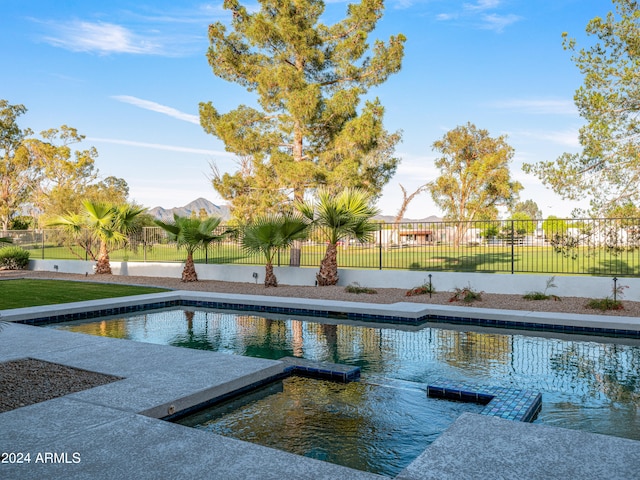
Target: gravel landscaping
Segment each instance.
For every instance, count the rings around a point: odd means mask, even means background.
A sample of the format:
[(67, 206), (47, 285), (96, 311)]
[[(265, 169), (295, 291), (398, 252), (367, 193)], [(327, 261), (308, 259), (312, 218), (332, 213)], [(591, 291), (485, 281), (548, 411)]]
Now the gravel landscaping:
[(74, 368), (30, 358), (27, 358), (0, 363), (0, 413), (24, 406), (30, 405), (112, 382), (121, 379), (118, 377)]

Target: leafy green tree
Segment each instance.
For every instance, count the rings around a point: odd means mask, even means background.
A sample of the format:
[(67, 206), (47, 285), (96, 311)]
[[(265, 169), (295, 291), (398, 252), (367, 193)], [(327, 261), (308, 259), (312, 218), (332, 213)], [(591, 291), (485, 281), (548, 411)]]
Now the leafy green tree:
[(516, 202), (510, 210), (511, 215), (518, 213), (522, 213), (526, 214), (529, 218), (533, 220), (537, 220), (542, 218), (542, 213), (536, 202), (530, 199), (526, 200), (522, 202)]
[(83, 141), (85, 137), (79, 134), (76, 129), (64, 125), (58, 129), (51, 129), (41, 132), (42, 139), (29, 139), (25, 143), (33, 160), (39, 165), (42, 175), (31, 199), (38, 209), (47, 213), (50, 217), (70, 211), (79, 211), (81, 208), (85, 186), (97, 179), (97, 172), (95, 168), (96, 149), (92, 148), (82, 151), (73, 151), (72, 146)]
[(34, 218), (30, 216), (19, 215), (13, 217), (9, 226), (9, 230), (28, 230), (35, 226)]
[(73, 150), (73, 146), (84, 141), (85, 136), (78, 133), (76, 129), (65, 125), (57, 129), (51, 129), (41, 132), (42, 139), (29, 139), (24, 142), (31, 157), (39, 166), (41, 174), (31, 197), (31, 202), (41, 213), (42, 223), (47, 223), (48, 219), (70, 212), (79, 212), (83, 210), (83, 202), (87, 200), (93, 203), (123, 204), (127, 202), (129, 189), (125, 180), (112, 176), (99, 181), (99, 172), (95, 166), (95, 161), (98, 155), (97, 150), (93, 147), (83, 150)]
[(234, 174), (213, 175), (213, 184), (222, 197), (232, 202), (235, 217), (278, 211), (291, 197), (301, 202), (306, 189), (326, 184), (336, 191), (346, 187), (357, 187), (377, 195), (396, 170), (398, 159), (393, 156), (395, 145), (400, 141), (400, 133), (388, 133), (383, 126), (384, 110), (378, 99), (369, 99), (360, 107), (360, 100), (370, 88), (381, 84), (401, 67), (405, 37), (401, 34), (390, 37), (388, 44), (378, 40), (370, 50), (367, 40), (383, 13), (383, 0), (365, 0), (348, 6), (347, 17), (332, 26), (319, 23), (325, 7), (323, 0), (260, 0), (260, 10), (250, 12), (236, 0), (225, 0), (224, 7), (232, 12), (231, 33), (220, 21), (209, 26), (208, 60), (216, 76), (239, 85), (256, 94), (258, 108), (243, 105), (225, 114), (219, 113), (211, 102), (200, 104), (200, 117), (203, 128), (223, 141), (227, 150), (241, 158), (241, 168)]
[(445, 212), (445, 220), (459, 222), (454, 239), (455, 245), (459, 245), (466, 235), (470, 221), (496, 219), (497, 215), (497, 206), (510, 205), (517, 199), (518, 192), (523, 188), (520, 183), (511, 179), (509, 165), (514, 153), (513, 148), (507, 144), (505, 135), (495, 138), (490, 137), (487, 130), (477, 129), (475, 125), (468, 123), (446, 133), (442, 139), (434, 142), (433, 149), (443, 155), (435, 161), (435, 165), (440, 171), (440, 176), (428, 185), (434, 202)]
[(277, 279), (273, 270), (273, 263), (274, 257), (280, 249), (291, 246), (294, 241), (306, 238), (308, 230), (308, 224), (303, 218), (293, 215), (265, 215), (257, 218), (243, 228), (241, 243), (244, 249), (250, 252), (263, 254), (266, 261), (264, 287), (278, 287)]
[[(103, 203), (95, 203), (87, 200), (83, 202), (84, 211), (81, 215), (72, 213), (60, 216), (48, 225), (62, 227), (76, 238), (83, 238), (83, 244), (87, 252), (96, 263), (95, 274), (112, 274), (109, 255), (111, 249), (125, 245), (129, 235), (135, 231), (136, 226), (135, 219), (146, 209), (127, 204), (116, 205)], [(90, 247), (93, 243), (91, 239), (87, 240), (85, 236), (87, 232), (99, 241), (99, 250), (97, 256)]]
[(606, 211), (610, 206), (628, 201), (637, 202), (640, 198), (640, 124), (638, 120), (640, 93), (640, 13), (637, 0), (614, 0), (615, 12), (609, 12), (605, 18), (595, 17), (587, 24), (586, 33), (594, 38), (594, 42), (578, 51), (576, 41), (563, 34), (565, 49), (574, 52), (573, 60), (584, 77), (584, 84), (575, 92), (574, 101), (581, 115), (587, 123), (580, 129), (579, 140), (583, 150), (578, 154), (564, 153), (558, 160), (524, 165), (525, 171), (534, 173), (547, 185), (564, 198), (574, 200), (591, 197), (591, 210), (596, 214)]
[(83, 194), (94, 202), (108, 202), (116, 204), (120, 204), (127, 203), (129, 195), (129, 187), (126, 181), (120, 177), (109, 176), (101, 180), (97, 181), (86, 186)]
[(212, 242), (220, 242), (230, 231), (225, 231), (220, 234), (214, 233), (222, 220), (218, 217), (210, 217), (203, 220), (196, 217), (184, 217), (174, 214), (174, 221), (171, 223), (166, 223), (156, 219), (155, 223), (167, 232), (170, 240), (176, 241), (178, 246), (186, 249), (187, 253), (187, 257), (182, 275), (182, 282), (194, 282), (198, 280), (193, 257), (194, 252), (199, 249), (206, 249)]
[(631, 202), (627, 202), (622, 204), (613, 205), (604, 212), (605, 217), (608, 218), (633, 219), (640, 219), (640, 208)]
[(543, 221), (542, 225), (542, 229), (547, 239), (550, 240), (557, 236), (564, 236), (567, 234), (569, 226), (566, 220), (560, 218), (552, 215), (548, 217)]
[(513, 221), (513, 228), (514, 232), (518, 235), (528, 235), (533, 233), (536, 229), (536, 222), (534, 222), (531, 216), (524, 212), (520, 211), (512, 214), (508, 220), (506, 226), (508, 231), (512, 230), (511, 229), (511, 221)]
[(22, 105), (10, 105), (7, 100), (0, 99), (0, 221), (3, 231), (7, 231), (12, 217), (16, 215), (20, 208), (28, 199), (40, 175), (38, 165), (33, 160), (25, 146), (25, 140), (33, 132), (28, 129), (21, 129), (17, 122), (18, 117), (26, 113), (27, 109)]
[(492, 239), (496, 237), (500, 234), (500, 223), (495, 221), (487, 221), (485, 222), (480, 222), (475, 224), (475, 227), (479, 229), (481, 233), (481, 236), (485, 239)]
[(361, 242), (369, 241), (378, 228), (376, 223), (370, 220), (380, 212), (371, 205), (372, 197), (366, 190), (354, 188), (348, 188), (337, 194), (326, 188), (319, 188), (316, 193), (317, 200), (313, 202), (300, 203), (298, 207), (303, 216), (312, 224), (315, 230), (327, 244), (326, 252), (321, 262), (320, 270), (316, 277), (319, 286), (336, 285), (339, 279), (338, 274), (337, 249), (339, 242), (350, 238), (354, 238)]

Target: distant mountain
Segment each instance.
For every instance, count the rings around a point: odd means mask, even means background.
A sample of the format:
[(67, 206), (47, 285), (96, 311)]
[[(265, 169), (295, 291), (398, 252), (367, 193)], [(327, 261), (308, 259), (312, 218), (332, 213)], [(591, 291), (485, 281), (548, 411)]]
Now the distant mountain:
[(199, 198), (181, 207), (175, 207), (170, 209), (166, 209), (162, 207), (155, 207), (149, 210), (148, 213), (157, 219), (164, 221), (172, 221), (174, 213), (175, 213), (181, 216), (191, 216), (193, 212), (197, 217), (202, 209), (206, 212), (207, 216), (215, 216), (220, 217), (224, 220), (228, 220), (230, 218), (229, 207), (225, 205), (219, 206), (204, 198)]
[[(442, 222), (443, 218), (432, 215), (425, 218), (418, 219), (414, 219), (402, 218), (401, 222), (427, 223), (434, 222)], [(393, 223), (395, 219), (395, 215), (377, 215), (373, 219), (383, 221), (387, 223)]]
[[(193, 211), (197, 217), (202, 208), (208, 216), (216, 216), (220, 217), (225, 221), (230, 219), (230, 208), (226, 205), (219, 206), (204, 198), (199, 198), (183, 206), (167, 209), (160, 207), (154, 207), (147, 212), (155, 218), (164, 221), (169, 221), (173, 220), (174, 212), (181, 216), (191, 216)], [(403, 218), (401, 222), (411, 222), (420, 223), (439, 222), (443, 219), (434, 215), (420, 219), (413, 219)], [(373, 219), (391, 223), (395, 220), (395, 216), (391, 215), (378, 215)]]

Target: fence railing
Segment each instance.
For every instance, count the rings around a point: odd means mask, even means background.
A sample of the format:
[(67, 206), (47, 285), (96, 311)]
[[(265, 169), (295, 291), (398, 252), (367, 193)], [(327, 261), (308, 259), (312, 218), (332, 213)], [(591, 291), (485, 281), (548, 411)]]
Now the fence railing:
[[(400, 269), (434, 271), (568, 274), (634, 276), (640, 274), (640, 219), (624, 218), (620, 219), (586, 219), (512, 220), (469, 222), (418, 222), (393, 224), (381, 223), (369, 243), (360, 243), (353, 239), (345, 239), (338, 247), (338, 264), (342, 268), (377, 269)], [(31, 259), (91, 259), (91, 252), (97, 252), (98, 242), (88, 234), (80, 238), (71, 238), (61, 230), (6, 231), (1, 236), (9, 236), (16, 244), (31, 251)], [(184, 262), (185, 251), (169, 241), (164, 230), (158, 227), (146, 227), (130, 238), (126, 246), (109, 252), (112, 261), (149, 262)], [(264, 265), (264, 260), (260, 255), (247, 253), (242, 248), (238, 238), (229, 238), (222, 242), (196, 252), (194, 260), (199, 263)], [(325, 254), (326, 245), (314, 231), (301, 247), (300, 266), (317, 267)], [(289, 265), (290, 251), (285, 249), (277, 253), (276, 264), (280, 266)]]

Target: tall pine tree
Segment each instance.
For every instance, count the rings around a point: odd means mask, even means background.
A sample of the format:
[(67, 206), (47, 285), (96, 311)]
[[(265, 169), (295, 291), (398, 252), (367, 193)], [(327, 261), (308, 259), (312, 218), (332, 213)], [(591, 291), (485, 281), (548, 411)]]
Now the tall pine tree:
[(234, 215), (242, 221), (269, 210), (278, 211), (291, 200), (302, 200), (306, 190), (322, 185), (336, 191), (349, 187), (359, 187), (376, 196), (395, 172), (398, 162), (393, 150), (401, 137), (399, 132), (389, 133), (383, 126), (384, 109), (377, 98), (360, 103), (361, 98), (370, 88), (381, 84), (401, 67), (405, 37), (401, 34), (391, 37), (387, 43), (376, 41), (371, 49), (367, 40), (382, 15), (384, 0), (362, 0), (359, 4), (349, 5), (346, 18), (330, 27), (319, 22), (325, 8), (322, 0), (260, 0), (261, 10), (251, 13), (236, 0), (225, 0), (224, 7), (232, 12), (231, 32), (220, 22), (210, 25), (208, 60), (216, 76), (238, 84), (257, 95), (257, 107), (242, 105), (225, 114), (219, 113), (211, 102), (199, 104), (202, 128), (224, 141), (227, 151), (238, 155), (240, 168), (236, 172), (222, 174), (214, 167), (213, 184), (217, 191), (232, 204)]

